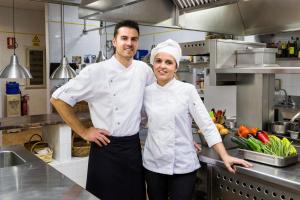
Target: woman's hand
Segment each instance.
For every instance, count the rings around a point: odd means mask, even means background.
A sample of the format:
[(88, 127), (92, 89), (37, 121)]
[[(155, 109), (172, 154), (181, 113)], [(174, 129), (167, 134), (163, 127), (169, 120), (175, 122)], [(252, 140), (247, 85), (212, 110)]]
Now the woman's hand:
[(101, 147), (104, 145), (106, 146), (107, 145), (110, 143), (110, 140), (106, 137), (110, 135), (108, 131), (106, 130), (93, 127), (91, 127), (87, 129), (82, 133), (84, 139), (91, 142), (95, 142), (97, 144)]
[(250, 167), (254, 166), (250, 163), (246, 161), (245, 160), (230, 156), (231, 155), (225, 155), (227, 156), (223, 156), (223, 159), (222, 157), (224, 163), (226, 167), (229, 172), (234, 173), (236, 172), (236, 168), (235, 164), (240, 165), (244, 167)]
[(236, 169), (236, 166), (234, 165), (242, 165), (244, 167), (252, 167), (252, 164), (246, 161), (245, 160), (230, 156), (227, 152), (222, 142), (218, 143), (213, 146), (214, 149), (222, 159), (228, 171), (232, 173), (235, 173)]

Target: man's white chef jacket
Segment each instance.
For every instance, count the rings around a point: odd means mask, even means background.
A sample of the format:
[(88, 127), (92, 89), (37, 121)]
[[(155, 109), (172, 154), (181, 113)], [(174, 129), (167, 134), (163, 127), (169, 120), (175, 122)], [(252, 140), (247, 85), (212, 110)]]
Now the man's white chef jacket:
[(205, 107), (198, 94), (196, 89), (193, 85), (173, 79), (163, 87), (159, 86), (156, 82), (145, 88), (144, 105), (148, 118), (148, 133), (144, 149), (143, 158), (143, 164), (146, 169), (159, 173), (172, 175), (173, 174), (182, 174), (191, 172), (199, 168), (200, 166), (199, 162), (193, 142), (192, 129), (192, 117), (203, 133), (209, 147), (222, 141), (220, 136)]
[(94, 127), (108, 130), (112, 136), (128, 136), (136, 134), (139, 130), (141, 116), (140, 115), (145, 87), (153, 82), (154, 78), (152, 70), (146, 63), (137, 60), (133, 60), (131, 65), (126, 69), (114, 56), (110, 59), (99, 63), (92, 64), (86, 67), (74, 78), (54, 92), (52, 96), (57, 99), (60, 99), (72, 106), (73, 106), (78, 102), (83, 100), (88, 102), (91, 117)]

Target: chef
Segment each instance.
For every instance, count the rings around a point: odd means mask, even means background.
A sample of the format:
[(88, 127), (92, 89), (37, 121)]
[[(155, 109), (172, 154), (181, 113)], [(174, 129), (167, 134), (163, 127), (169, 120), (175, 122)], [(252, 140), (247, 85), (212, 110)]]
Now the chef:
[(143, 162), (146, 172), (147, 191), (150, 200), (191, 200), (196, 179), (196, 171), (200, 166), (199, 162), (193, 142), (192, 129), (192, 120), (193, 118), (204, 135), (209, 147), (212, 147), (219, 154), (228, 170), (234, 173), (235, 169), (234, 164), (240, 164), (249, 168), (251, 164), (243, 160), (229, 156), (225, 149), (218, 131), (199, 96), (195, 87), (191, 84), (182, 82), (175, 79), (174, 76), (178, 68), (181, 55), (181, 49), (178, 43), (170, 39), (157, 45), (151, 52), (150, 62), (153, 66), (153, 70), (156, 77), (157, 81), (146, 87), (144, 99), (144, 105), (148, 120), (148, 135), (145, 144), (143, 156)]
[[(72, 129), (84, 139), (92, 142), (89, 159), (86, 189), (93, 194), (102, 200), (141, 200), (145, 199), (145, 183), (143, 170), (139, 136), (140, 115), (144, 90), (146, 86), (153, 82), (154, 78), (152, 70), (148, 65), (140, 61), (132, 60), (137, 50), (139, 39), (139, 28), (137, 22), (127, 20), (118, 23), (115, 27), (113, 40), (113, 44), (115, 48), (115, 54), (108, 60), (98, 63), (89, 65), (80, 72), (80, 74), (66, 84), (55, 91), (52, 96), (51, 102), (61, 116)], [(84, 101), (88, 102), (92, 122), (93, 126), (88, 128), (84, 126), (72, 111), (72, 107), (79, 101)]]

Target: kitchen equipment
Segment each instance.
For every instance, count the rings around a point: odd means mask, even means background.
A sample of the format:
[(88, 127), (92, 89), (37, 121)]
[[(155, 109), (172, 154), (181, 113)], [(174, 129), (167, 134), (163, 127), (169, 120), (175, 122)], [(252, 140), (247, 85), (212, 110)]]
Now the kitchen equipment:
[(19, 94), (20, 92), (20, 90), (19, 83), (15, 82), (6, 82), (6, 94)]
[(297, 131), (288, 130), (287, 132), (290, 134), (291, 139), (298, 139), (299, 137), (299, 132)]
[(5, 95), (6, 99), (6, 116), (8, 117), (21, 116), (21, 95), (19, 94), (7, 94)]
[(290, 156), (286, 157), (282, 157), (271, 155), (266, 154), (248, 150), (243, 149), (239, 149), (239, 151), (243, 154), (244, 158), (245, 159), (253, 161), (270, 165), (278, 167), (284, 167), (292, 164), (297, 163), (298, 159), (298, 155)]
[(252, 67), (257, 66), (263, 66), (272, 65), (276, 64), (276, 55), (277, 49), (273, 48), (251, 48), (253, 47), (249, 48), (237, 50), (236, 51), (237, 58), (236, 63), (237, 67), (249, 67), (250, 64)]
[(289, 122), (285, 121), (276, 121), (271, 124), (271, 128), (272, 132), (276, 134), (280, 134), (282, 135), (287, 133), (287, 131), (286, 133)]
[(232, 118), (233, 119), (226, 119), (225, 122), (225, 126), (229, 128), (229, 129), (233, 129), (236, 128), (236, 119)]

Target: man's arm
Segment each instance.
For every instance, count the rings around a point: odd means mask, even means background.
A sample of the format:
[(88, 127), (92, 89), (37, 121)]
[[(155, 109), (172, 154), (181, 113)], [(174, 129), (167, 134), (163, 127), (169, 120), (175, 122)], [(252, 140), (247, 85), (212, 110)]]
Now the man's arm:
[(90, 127), (88, 128), (84, 126), (82, 122), (78, 119), (70, 105), (59, 99), (51, 98), (50, 101), (64, 121), (79, 135), (86, 140), (89, 141), (97, 143), (99, 146), (106, 145), (110, 142), (108, 138), (106, 136), (110, 135), (109, 134), (107, 130)]

